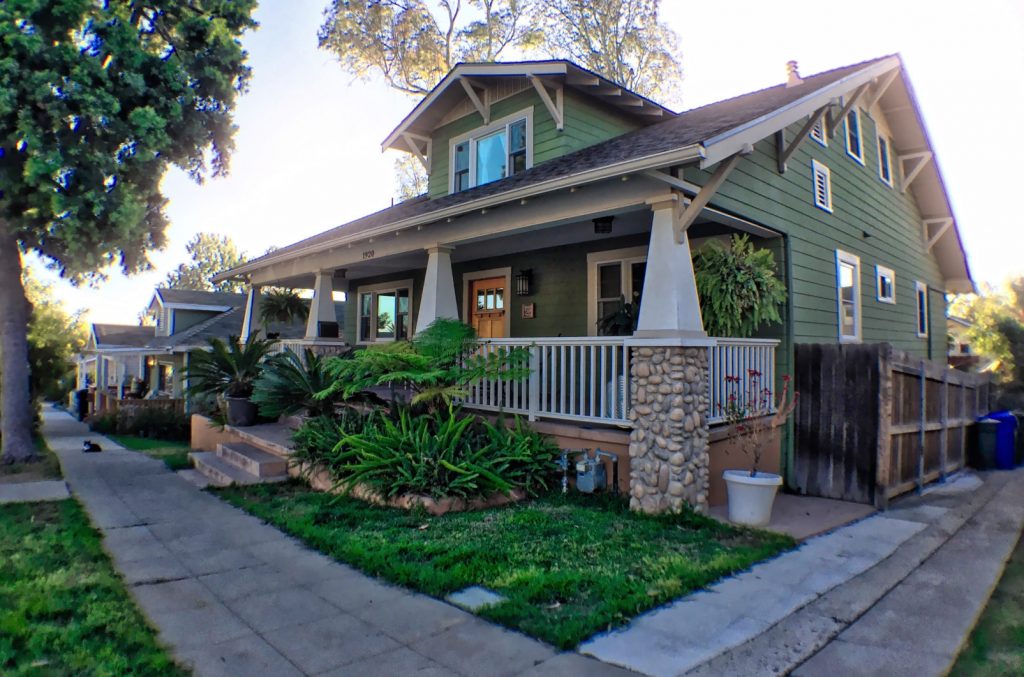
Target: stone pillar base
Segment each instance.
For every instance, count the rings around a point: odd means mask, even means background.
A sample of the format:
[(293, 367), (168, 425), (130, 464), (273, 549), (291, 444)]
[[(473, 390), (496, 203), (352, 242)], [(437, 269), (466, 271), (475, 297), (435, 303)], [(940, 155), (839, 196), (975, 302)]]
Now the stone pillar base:
[(709, 480), (708, 423), (708, 367), (706, 347), (677, 346), (673, 347), (636, 347), (631, 350), (631, 418), (634, 426), (630, 436), (630, 508), (648, 513), (679, 512), (685, 504), (702, 513), (707, 512)]

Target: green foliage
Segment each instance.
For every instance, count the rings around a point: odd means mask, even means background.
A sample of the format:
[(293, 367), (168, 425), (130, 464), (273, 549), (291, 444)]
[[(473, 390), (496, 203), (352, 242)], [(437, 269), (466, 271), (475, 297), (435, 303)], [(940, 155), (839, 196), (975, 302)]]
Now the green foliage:
[(425, 0), (331, 0), (319, 34), (320, 46), (336, 55), (343, 69), (361, 79), (378, 74), (390, 87), (416, 96), (428, 93), (458, 62), (484, 62), (501, 60), (504, 54), (513, 50), (540, 58), (568, 58), (644, 95), (674, 94), (682, 78), (676, 35), (658, 19), (660, 0), (475, 0), (470, 3), (474, 12), (459, 12), (459, 3), (432, 3)]
[(73, 384), (73, 359), (85, 346), (87, 339), (87, 330), (81, 312), (69, 313), (57, 297), (52, 284), (42, 282), (32, 275), (30, 270), (26, 269), (23, 278), (27, 298), (31, 306), (28, 334), (31, 383), (30, 388), (33, 400), (49, 399), (53, 401), (66, 402), (66, 396)]
[(0, 673), (7, 675), (185, 675), (185, 671), (174, 664), (135, 605), (102, 548), (99, 534), (90, 526), (87, 516), (75, 500), (47, 503), (0, 504)]
[(619, 336), (632, 335), (636, 330), (639, 317), (639, 304), (627, 303), (624, 296), (620, 296), (620, 303), (616, 309), (598, 320), (599, 335), (610, 336)]
[(307, 463), (324, 468), (331, 472), (335, 472), (334, 463), (343, 447), (342, 440), (352, 434), (360, 433), (375, 425), (381, 414), (374, 410), (365, 414), (354, 408), (345, 407), (333, 416), (319, 416), (306, 419), (294, 434), (292, 439), (294, 450), (292, 458), (296, 461)]
[(184, 371), (188, 382), (188, 397), (214, 398), (223, 396), (245, 398), (252, 394), (255, 380), (259, 377), (263, 363), (273, 347), (274, 341), (253, 338), (242, 344), (237, 337), (231, 336), (227, 342), (217, 338), (209, 339), (209, 350), (198, 350), (190, 352), (188, 364)]
[(367, 486), (382, 496), (391, 497), (409, 493), (439, 497), (456, 496), (468, 498), (508, 492), (518, 488), (533, 493), (546, 489), (560, 449), (546, 438), (535, 433), (519, 421), (511, 430), (500, 423), (496, 425), (472, 416), (462, 416), (455, 407), (429, 415), (414, 416), (408, 409), (402, 408), (395, 419), (381, 417), (361, 431), (343, 437), (333, 452), (328, 465), (339, 488), (347, 491), (358, 485)]
[(107, 265), (119, 265), (127, 274), (148, 267), (147, 252), (165, 245), (166, 201), (159, 189), (168, 167), (177, 166), (199, 182), (207, 175), (226, 174), (233, 145), (233, 108), (237, 98), (248, 86), (250, 71), (239, 37), (257, 24), (251, 19), (256, 0), (221, 1), (169, 0), (154, 4), (68, 0), (19, 0), (0, 3), (0, 184), (0, 223), (16, 236), (25, 250), (33, 250), (70, 277), (97, 276)]
[(964, 294), (955, 296), (949, 306), (949, 315), (967, 320), (970, 324), (964, 333), (973, 354), (986, 358), (992, 362), (992, 369), (1004, 386), (1016, 383), (1024, 385), (1024, 381), (1021, 377), (1021, 370), (1024, 366), (1024, 359), (1019, 359), (1017, 354), (1023, 354), (1020, 347), (1015, 349), (1011, 334), (1016, 334), (1015, 327), (1024, 325), (1024, 276), (1005, 281), (1000, 287), (983, 285), (980, 294)]
[(211, 281), (215, 275), (245, 263), (246, 257), (239, 251), (231, 238), (210, 233), (198, 233), (185, 246), (192, 263), (181, 264), (166, 277), (165, 286), (174, 289), (184, 289), (205, 291), (233, 292), (237, 293), (245, 291), (244, 283), (237, 280), (228, 280), (215, 284)]
[(309, 314), (309, 303), (298, 295), (294, 290), (286, 289), (272, 289), (263, 295), (260, 304), (259, 318), (265, 327), (275, 322), (291, 323), (296, 321), (305, 322)]
[(777, 276), (773, 254), (768, 250), (755, 248), (748, 235), (734, 235), (728, 248), (713, 240), (695, 253), (693, 260), (696, 282), (705, 328), (712, 336), (750, 338), (761, 326), (781, 322), (780, 310), (786, 299), (786, 286)]
[(490, 510), (456, 513), (435, 517), (369, 505), (359, 500), (317, 492), (297, 483), (228, 488), (217, 494), (330, 555), (370, 574), (439, 598), (474, 584), (498, 591), (507, 601), (477, 612), (488, 619), (567, 650), (596, 633), (628, 623), (633, 617), (775, 555), (795, 544), (788, 536), (733, 527), (687, 511), (677, 514), (645, 515), (630, 511), (625, 501), (610, 496), (556, 495)]
[(152, 438), (158, 440), (188, 440), (190, 436), (190, 421), (188, 417), (171, 409), (139, 406), (122, 405), (117, 411), (103, 410), (92, 414), (87, 420), (90, 430), (105, 435), (111, 434), (133, 436), (140, 438)]
[(335, 382), (319, 394), (318, 398), (332, 397), (340, 393), (342, 398), (347, 400), (370, 388), (386, 385), (414, 392), (411, 403), (433, 409), (451, 404), (454, 399), (467, 396), (471, 385), (485, 378), (516, 380), (528, 377), (529, 352), (525, 348), (501, 349), (488, 352), (480, 351), (474, 329), (456, 320), (438, 319), (410, 342), (400, 341), (369, 347), (344, 358), (329, 358), (326, 368)]
[(326, 359), (306, 348), (302, 357), (290, 349), (266, 360), (261, 373), (254, 383), (252, 401), (258, 405), (261, 416), (276, 419), (283, 415), (291, 415), (306, 410), (310, 416), (331, 415), (342, 398), (339, 392), (327, 397), (317, 398), (317, 394), (331, 387), (333, 380), (326, 368)]

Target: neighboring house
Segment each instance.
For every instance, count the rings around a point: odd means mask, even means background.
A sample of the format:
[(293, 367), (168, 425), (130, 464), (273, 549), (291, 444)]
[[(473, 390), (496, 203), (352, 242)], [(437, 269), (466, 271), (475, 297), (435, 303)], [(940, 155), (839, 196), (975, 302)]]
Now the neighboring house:
[(966, 371), (986, 372), (996, 366), (995, 361), (977, 354), (972, 347), (968, 332), (972, 325), (969, 320), (954, 316), (947, 316), (948, 362), (952, 367)]
[(153, 337), (152, 327), (95, 323), (91, 327), (85, 348), (76, 361), (77, 370), (77, 388), (81, 389), (93, 384), (99, 390), (119, 392), (124, 393), (125, 389), (130, 389), (134, 383), (142, 379), (144, 374), (144, 364), (140, 356), (146, 345)]
[[(771, 378), (792, 371), (794, 342), (887, 342), (922, 358), (942, 359), (946, 352), (945, 293), (974, 290), (957, 227), (909, 80), (899, 56), (887, 56), (800, 79), (792, 63), (787, 83), (678, 114), (566, 60), (457, 65), (399, 124), (382, 145), (417, 157), (429, 173), (428, 193), (262, 256), (216, 278), (247, 280), (254, 295), (264, 284), (314, 289), (307, 339), (313, 345), (367, 345), (407, 338), (440, 317), (457, 317), (474, 326), (490, 347), (527, 344), (535, 354), (530, 382), (480, 386), (467, 402), (476, 407), (529, 414), (568, 446), (629, 450), (634, 506), (650, 510), (705, 502), (722, 454), (706, 454), (710, 428), (723, 420), (727, 376), (757, 369)], [(758, 339), (706, 336), (691, 264), (691, 250), (734, 233), (749, 233), (757, 245), (772, 250), (789, 292), (784, 324), (766, 329)], [(598, 320), (619, 308), (623, 296), (639, 306), (637, 329), (631, 336), (599, 336)], [(334, 320), (328, 300), (339, 290), (352, 295), (344, 316), (342, 339), (324, 338)]]

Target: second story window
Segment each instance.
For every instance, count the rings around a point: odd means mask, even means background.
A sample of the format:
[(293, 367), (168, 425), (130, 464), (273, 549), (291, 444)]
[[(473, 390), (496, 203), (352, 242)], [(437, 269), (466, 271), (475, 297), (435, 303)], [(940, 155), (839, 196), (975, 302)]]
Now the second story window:
[(858, 110), (854, 107), (848, 114), (846, 118), (846, 146), (847, 154), (863, 165), (864, 163), (864, 158), (861, 129), (859, 114)]
[(451, 175), (451, 192), (457, 192), (488, 183), (524, 171), (532, 165), (530, 111), (525, 111), (497, 121), (486, 127), (479, 129), (452, 142)]
[(886, 137), (879, 135), (878, 142), (879, 175), (882, 181), (888, 185), (893, 187), (892, 169), (890, 155), (890, 145)]

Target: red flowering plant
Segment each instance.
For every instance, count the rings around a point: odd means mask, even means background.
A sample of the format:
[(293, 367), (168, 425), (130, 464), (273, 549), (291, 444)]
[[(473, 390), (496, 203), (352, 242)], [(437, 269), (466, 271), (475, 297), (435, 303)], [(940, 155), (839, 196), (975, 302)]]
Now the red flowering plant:
[(790, 397), (790, 376), (782, 376), (783, 388), (777, 399), (773, 397), (772, 389), (763, 383), (763, 377), (760, 371), (748, 368), (746, 378), (729, 374), (725, 378), (728, 395), (725, 407), (726, 422), (734, 429), (738, 446), (752, 461), (750, 476), (756, 476), (764, 450), (766, 439), (771, 432), (785, 423), (795, 409), (798, 393), (794, 391)]

